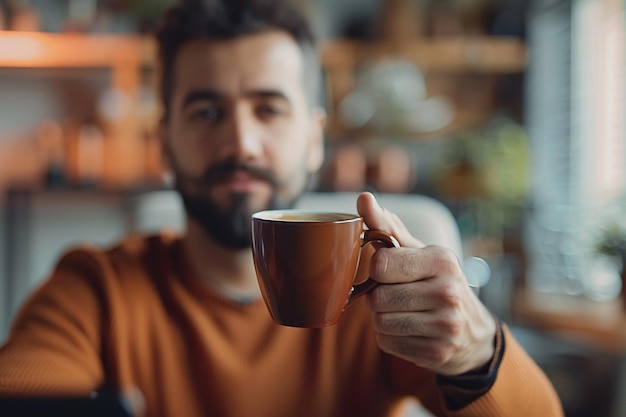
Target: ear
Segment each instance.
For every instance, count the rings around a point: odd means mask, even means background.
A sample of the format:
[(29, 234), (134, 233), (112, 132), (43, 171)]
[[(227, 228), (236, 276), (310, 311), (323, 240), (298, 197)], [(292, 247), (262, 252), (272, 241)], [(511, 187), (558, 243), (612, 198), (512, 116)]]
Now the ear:
[(325, 110), (320, 107), (315, 107), (310, 113), (310, 127), (307, 162), (307, 171), (310, 173), (316, 173), (321, 167), (324, 157), (324, 131), (326, 126), (327, 116)]

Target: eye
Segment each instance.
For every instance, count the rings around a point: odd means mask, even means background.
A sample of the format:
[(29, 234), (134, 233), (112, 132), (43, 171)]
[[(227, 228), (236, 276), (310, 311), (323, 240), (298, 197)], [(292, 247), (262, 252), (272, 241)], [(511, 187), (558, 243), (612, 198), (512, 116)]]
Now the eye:
[(261, 104), (257, 106), (256, 112), (260, 118), (267, 119), (274, 118), (285, 114), (285, 112), (278, 106), (270, 104)]
[(197, 120), (203, 120), (212, 122), (216, 122), (222, 119), (224, 115), (224, 111), (220, 107), (212, 105), (214, 106), (206, 106), (198, 109), (192, 112), (192, 119)]

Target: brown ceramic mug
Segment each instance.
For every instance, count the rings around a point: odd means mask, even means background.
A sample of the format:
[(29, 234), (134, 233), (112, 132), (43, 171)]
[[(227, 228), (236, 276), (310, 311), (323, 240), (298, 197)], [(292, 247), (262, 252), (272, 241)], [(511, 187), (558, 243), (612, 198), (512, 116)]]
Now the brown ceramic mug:
[(377, 230), (363, 230), (363, 219), (357, 215), (351, 214), (316, 212), (297, 210), (269, 210), (252, 214), (252, 249), (256, 271), (263, 297), (270, 313), (276, 323), (288, 326), (313, 328), (333, 325), (339, 321), (342, 311), (355, 300), (375, 287), (377, 283), (369, 277), (361, 283), (354, 282), (361, 255), (361, 249), (369, 243), (386, 247), (399, 247), (398, 243), (392, 236)]

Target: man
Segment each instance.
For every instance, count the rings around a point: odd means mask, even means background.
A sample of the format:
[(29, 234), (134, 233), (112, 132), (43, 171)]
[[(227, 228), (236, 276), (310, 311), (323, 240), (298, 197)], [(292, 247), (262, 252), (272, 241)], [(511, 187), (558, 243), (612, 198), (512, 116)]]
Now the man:
[(438, 416), (562, 416), (558, 397), (541, 371), (473, 294), (454, 255), (440, 247), (426, 247), (408, 232), (397, 217), (378, 206), (372, 194), (363, 193), (355, 204), (368, 226), (396, 236), (402, 248), (380, 249), (372, 260), (371, 276), (381, 283), (368, 297), (348, 308), (338, 325), (316, 330), (282, 327), (273, 323), (260, 297), (250, 250), (249, 214), (267, 208), (292, 206), (322, 163), (324, 112), (316, 106), (317, 72), (313, 41), (304, 19), (281, 0), (253, 1), (184, 1), (168, 11), (158, 32), (164, 113), (161, 129), (163, 144), (188, 216), (188, 227), (185, 236), (130, 237), (114, 249), (79, 248), (63, 257), (48, 282), (32, 296), (19, 313), (7, 343), (0, 352), (0, 395), (87, 395), (105, 384), (121, 391), (136, 388), (144, 395), (147, 416), (380, 416), (389, 414), (403, 397), (412, 396)]

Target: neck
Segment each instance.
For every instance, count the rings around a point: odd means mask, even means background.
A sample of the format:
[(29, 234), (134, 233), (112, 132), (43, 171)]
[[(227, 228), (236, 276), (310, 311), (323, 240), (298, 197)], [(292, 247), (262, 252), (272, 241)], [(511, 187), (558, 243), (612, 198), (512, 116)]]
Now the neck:
[(225, 297), (235, 301), (248, 302), (261, 298), (253, 262), (252, 253), (249, 248), (239, 250), (227, 248), (218, 244), (192, 219), (187, 219), (187, 233), (183, 239), (183, 248), (191, 264), (191, 268), (197, 278), (202, 282)]

